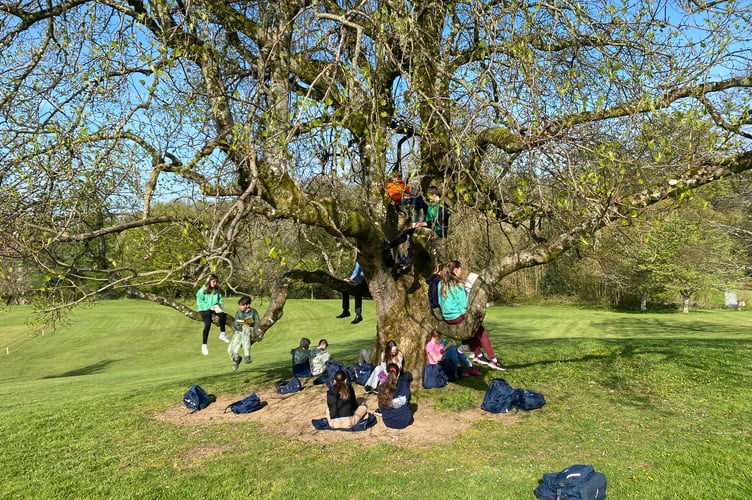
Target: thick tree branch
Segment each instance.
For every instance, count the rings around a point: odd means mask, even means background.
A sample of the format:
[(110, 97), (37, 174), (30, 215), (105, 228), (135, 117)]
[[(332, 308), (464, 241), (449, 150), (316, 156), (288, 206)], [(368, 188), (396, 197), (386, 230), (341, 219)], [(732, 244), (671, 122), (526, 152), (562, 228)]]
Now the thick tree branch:
[[(173, 216), (161, 216), (148, 219), (141, 219), (115, 225), (86, 233), (82, 233), (74, 235), (68, 235), (64, 233), (56, 237), (55, 240), (62, 243), (69, 243), (87, 241), (109, 234), (117, 234), (129, 229), (140, 227), (144, 227), (159, 224), (165, 224), (177, 222), (181, 219)], [(52, 229), (39, 227), (39, 229), (54, 235), (57, 231)]]
[(530, 130), (523, 136), (514, 133), (503, 127), (494, 127), (483, 130), (478, 136), (476, 143), (476, 150), (478, 157), (475, 163), (479, 166), (479, 161), (490, 146), (494, 146), (510, 154), (530, 150), (547, 142), (558, 136), (564, 131), (581, 124), (599, 122), (606, 120), (665, 109), (681, 99), (690, 98), (699, 98), (708, 94), (736, 88), (752, 88), (752, 77), (740, 77), (680, 88), (670, 91), (659, 97), (647, 97), (638, 101), (595, 111), (582, 112), (551, 121), (538, 131)]

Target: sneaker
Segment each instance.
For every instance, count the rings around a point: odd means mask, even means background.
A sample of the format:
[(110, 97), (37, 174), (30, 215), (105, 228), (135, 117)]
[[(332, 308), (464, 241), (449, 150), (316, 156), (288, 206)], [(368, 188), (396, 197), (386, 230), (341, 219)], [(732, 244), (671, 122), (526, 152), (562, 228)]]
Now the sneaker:
[(470, 375), (475, 376), (483, 376), (482, 372), (480, 372), (477, 368), (473, 367), (470, 367), (468, 371)]
[(491, 361), (487, 359), (483, 354), (478, 354), (480, 355), (473, 355), (471, 359), (471, 361), (477, 363), (485, 365), (489, 365)]
[(202, 344), (202, 349), (201, 347), (202, 353), (204, 356), (208, 355), (208, 346), (206, 344)]
[(226, 333), (225, 332), (221, 332), (218, 338), (223, 342), (228, 343), (229, 345), (230, 341), (226, 335)]
[(356, 314), (355, 318), (351, 321), (351, 324), (355, 324), (359, 323), (364, 320), (360, 314)]
[(489, 367), (500, 371), (505, 371), (506, 367), (499, 361), (490, 361), (488, 364)]
[(342, 318), (348, 317), (350, 316), (350, 312), (345, 310), (343, 310), (341, 314), (335, 317), (339, 319)]
[(246, 364), (250, 364), (251, 362), (251, 357), (250, 355), (245, 357), (245, 362)]
[(469, 372), (465, 371), (461, 371), (460, 370), (459, 377), (462, 378), (470, 377), (471, 375)]
[(233, 354), (233, 364), (232, 371), (236, 371), (237, 370), (242, 359), (239, 355), (235, 354), (234, 356)]

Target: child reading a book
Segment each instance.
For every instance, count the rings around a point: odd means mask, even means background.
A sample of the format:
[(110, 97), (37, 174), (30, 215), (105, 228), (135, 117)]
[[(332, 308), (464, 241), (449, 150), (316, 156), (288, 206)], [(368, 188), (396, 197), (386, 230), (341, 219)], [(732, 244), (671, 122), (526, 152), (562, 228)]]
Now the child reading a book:
[(236, 371), (241, 361), (239, 353), (241, 346), (244, 353), (245, 363), (251, 364), (251, 355), (250, 351), (252, 343), (250, 336), (251, 331), (259, 320), (259, 316), (257, 310), (251, 307), (251, 298), (248, 296), (242, 296), (238, 302), (239, 309), (234, 316), (234, 333), (231, 341), (228, 347), (228, 353), (233, 363), (232, 371)]

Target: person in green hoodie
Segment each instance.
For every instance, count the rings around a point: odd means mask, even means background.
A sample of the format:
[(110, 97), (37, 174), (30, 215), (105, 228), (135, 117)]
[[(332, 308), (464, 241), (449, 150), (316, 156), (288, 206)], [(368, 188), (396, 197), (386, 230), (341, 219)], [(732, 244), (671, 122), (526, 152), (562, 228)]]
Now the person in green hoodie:
[(441, 197), (439, 190), (436, 186), (429, 186), (426, 190), (428, 203), (426, 213), (425, 222), (415, 224), (424, 226), (433, 229), (436, 235), (441, 238), (445, 238), (448, 232), (449, 220), (451, 210), (445, 201)]
[(219, 339), (226, 343), (230, 342), (225, 333), (226, 323), (227, 318), (222, 305), (222, 294), (218, 287), (218, 278), (216, 274), (211, 274), (204, 285), (198, 291), (196, 295), (197, 307), (199, 313), (203, 321), (204, 325), (202, 337), (202, 355), (208, 355), (208, 348), (207, 343), (213, 315), (217, 315), (220, 328), (220, 332)]

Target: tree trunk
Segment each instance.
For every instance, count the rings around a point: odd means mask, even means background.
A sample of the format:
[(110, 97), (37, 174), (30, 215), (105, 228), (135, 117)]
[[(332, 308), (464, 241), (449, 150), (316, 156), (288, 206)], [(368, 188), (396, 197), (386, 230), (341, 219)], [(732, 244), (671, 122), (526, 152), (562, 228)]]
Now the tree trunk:
[(642, 292), (641, 294), (641, 298), (640, 307), (641, 311), (646, 311), (647, 307), (646, 305), (647, 303), (647, 294), (646, 292)]
[[(421, 261), (416, 261), (412, 271), (395, 279), (389, 266), (381, 265), (368, 279), (368, 289), (374, 303), (377, 325), (376, 337), (373, 345), (363, 345), (362, 348), (373, 348), (372, 360), (378, 360), (388, 340), (394, 340), (405, 355), (405, 369), (411, 371), (416, 378), (420, 377), (423, 367), (426, 363), (425, 343), (432, 329), (436, 329), (446, 336), (461, 341), (471, 338), (484, 316), (487, 297), (484, 278), (479, 277), (469, 296), (467, 321), (457, 325), (449, 325), (434, 318), (428, 306), (426, 277), (431, 273), (425, 272), (432, 264), (421, 265)], [(310, 272), (294, 270), (285, 274), (273, 288), (268, 307), (258, 326), (260, 336), (281, 319), (291, 282), (297, 281), (322, 283), (341, 293), (353, 294), (355, 287), (351, 284), (322, 271)]]
[(471, 291), (468, 302), (468, 313), (464, 322), (457, 325), (450, 325), (434, 317), (429, 308), (427, 299), (428, 293), (425, 277), (416, 270), (395, 280), (389, 269), (385, 269), (369, 280), (369, 289), (375, 305), (377, 320), (377, 333), (372, 358), (378, 360), (388, 340), (394, 340), (405, 355), (405, 369), (411, 371), (415, 377), (419, 378), (426, 363), (425, 344), (432, 330), (436, 329), (445, 336), (462, 341), (471, 338), (484, 318), (487, 294), (480, 279)]
[(373, 350), (372, 360), (379, 359), (388, 340), (394, 340), (405, 356), (404, 367), (413, 373), (414, 377), (419, 378), (425, 362), (425, 343), (428, 332), (424, 327), (423, 320), (428, 310), (427, 299), (427, 286), (413, 276), (403, 276), (399, 282), (394, 282), (389, 273), (385, 272), (368, 282), (376, 311), (377, 321), (377, 333)]

